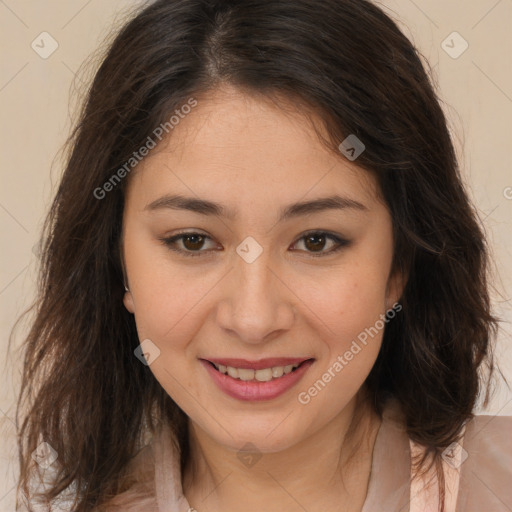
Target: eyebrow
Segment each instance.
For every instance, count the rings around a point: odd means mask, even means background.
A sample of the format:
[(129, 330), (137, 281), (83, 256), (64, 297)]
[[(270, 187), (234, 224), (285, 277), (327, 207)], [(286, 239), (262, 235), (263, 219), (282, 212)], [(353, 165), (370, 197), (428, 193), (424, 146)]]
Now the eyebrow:
[[(154, 211), (164, 209), (186, 210), (207, 216), (208, 215), (234, 220), (236, 216), (233, 211), (218, 203), (203, 199), (178, 195), (166, 195), (148, 204), (143, 210)], [(352, 209), (362, 211), (369, 211), (368, 207), (353, 199), (336, 195), (330, 196), (307, 201), (294, 203), (287, 206), (281, 210), (278, 223), (291, 218), (328, 210), (339, 210)]]

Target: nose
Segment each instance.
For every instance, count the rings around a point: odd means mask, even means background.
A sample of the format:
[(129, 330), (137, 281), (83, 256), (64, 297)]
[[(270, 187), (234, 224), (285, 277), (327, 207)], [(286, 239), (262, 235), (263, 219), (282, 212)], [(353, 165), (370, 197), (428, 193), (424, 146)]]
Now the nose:
[(236, 254), (234, 258), (235, 268), (225, 277), (229, 280), (224, 284), (223, 295), (217, 307), (217, 319), (218, 325), (240, 341), (250, 344), (257, 344), (267, 342), (282, 335), (291, 328), (294, 322), (296, 309), (293, 304), (298, 300), (290, 289), (277, 265), (273, 265), (268, 256), (268, 251), (264, 250), (256, 260), (250, 263)]

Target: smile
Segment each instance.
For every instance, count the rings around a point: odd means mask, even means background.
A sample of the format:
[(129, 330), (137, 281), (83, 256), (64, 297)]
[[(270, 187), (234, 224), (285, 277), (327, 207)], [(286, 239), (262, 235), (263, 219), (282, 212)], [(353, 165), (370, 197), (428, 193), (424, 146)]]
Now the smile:
[(281, 366), (277, 366), (256, 370), (252, 369), (238, 368), (212, 363), (214, 366), (220, 373), (229, 375), (232, 378), (244, 381), (252, 381), (267, 382), (277, 378), (281, 378), (285, 374), (289, 374), (298, 368), (300, 364)]
[(315, 361), (313, 358), (275, 358), (252, 362), (240, 359), (218, 359), (212, 360), (200, 359), (201, 364), (205, 367), (210, 377), (218, 388), (230, 397), (245, 401), (256, 401), (271, 400), (283, 394), (294, 386), (303, 376)]

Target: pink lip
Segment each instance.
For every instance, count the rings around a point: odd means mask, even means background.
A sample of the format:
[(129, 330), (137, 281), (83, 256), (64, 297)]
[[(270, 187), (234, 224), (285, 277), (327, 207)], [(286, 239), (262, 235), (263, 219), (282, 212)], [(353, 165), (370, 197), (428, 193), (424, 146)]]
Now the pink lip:
[[(274, 366), (284, 366), (287, 364), (296, 364), (305, 361), (296, 370), (281, 377), (268, 382), (248, 381), (244, 381), (233, 378), (216, 370), (211, 363), (201, 358), (200, 361), (206, 369), (212, 379), (221, 391), (234, 398), (245, 401), (260, 401), (271, 400), (283, 394), (294, 386), (302, 377), (315, 360), (311, 359), (307, 360), (301, 359), (293, 359), (294, 362), (269, 365), (268, 361), (291, 361), (291, 359), (281, 358), (283, 359), (268, 359), (257, 362), (260, 366), (258, 369)], [(231, 364), (218, 363), (215, 359), (213, 362), (227, 366), (231, 366)], [(223, 361), (242, 361), (238, 360), (224, 359)], [(244, 368), (244, 366), (235, 365), (238, 368)], [(267, 366), (261, 366), (262, 362)], [(245, 368), (254, 368), (253, 366), (247, 367)]]

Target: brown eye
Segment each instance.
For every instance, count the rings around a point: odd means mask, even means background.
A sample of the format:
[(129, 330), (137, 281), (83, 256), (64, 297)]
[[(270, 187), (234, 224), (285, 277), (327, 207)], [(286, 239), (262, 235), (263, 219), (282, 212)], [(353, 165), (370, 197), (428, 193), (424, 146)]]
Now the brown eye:
[[(158, 238), (162, 243), (172, 250), (186, 256), (192, 256), (192, 257), (205, 255), (202, 253), (208, 253), (211, 251), (203, 250), (206, 240), (211, 240), (210, 237), (200, 233), (191, 232), (189, 233), (182, 233), (172, 237), (166, 238)], [(177, 246), (177, 242), (181, 242), (182, 248)]]
[[(310, 232), (300, 238), (298, 242), (304, 241), (305, 250), (309, 255), (313, 257), (326, 256), (335, 252), (350, 244), (350, 242), (335, 235), (324, 232)], [(328, 240), (334, 241), (334, 248), (331, 243), (331, 249), (326, 251), (322, 250), (328, 245)]]
[[(305, 251), (310, 256), (314, 257), (327, 256), (338, 251), (351, 243), (335, 235), (324, 232), (318, 231), (308, 233), (300, 238), (296, 243), (304, 241)], [(204, 234), (194, 232), (183, 233), (167, 238), (158, 238), (162, 243), (172, 250), (186, 256), (192, 256), (190, 257), (211, 255), (211, 250), (204, 249), (205, 242), (212, 239)], [(329, 246), (329, 241), (331, 242), (331, 246), (330, 250), (324, 250), (326, 246)], [(182, 247), (178, 247), (178, 242), (181, 242)]]
[(326, 237), (322, 234), (312, 234), (314, 235), (309, 235), (305, 237), (305, 245), (307, 249), (315, 252), (320, 251), (325, 247), (326, 243)]
[(205, 236), (198, 234), (190, 234), (188, 235), (184, 235), (180, 238), (182, 238), (182, 242), (184, 246), (187, 250), (192, 250), (192, 251), (196, 250), (201, 249), (204, 244)]

